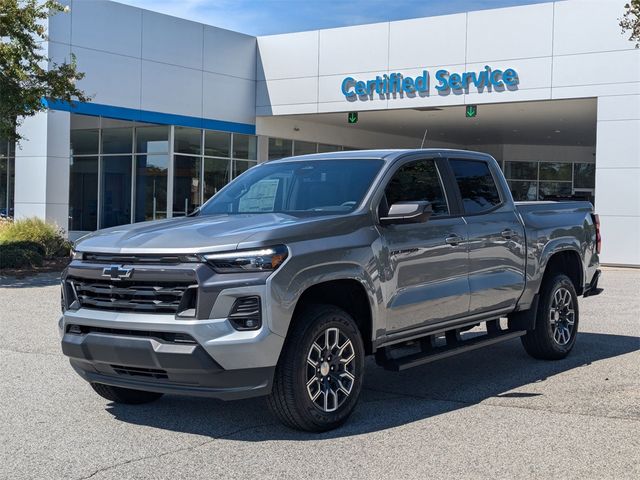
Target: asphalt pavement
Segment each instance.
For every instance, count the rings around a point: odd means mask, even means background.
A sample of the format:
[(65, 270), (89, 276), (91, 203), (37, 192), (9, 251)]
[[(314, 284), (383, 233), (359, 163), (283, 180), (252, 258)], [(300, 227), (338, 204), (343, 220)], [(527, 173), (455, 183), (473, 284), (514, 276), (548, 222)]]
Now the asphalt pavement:
[(386, 372), (368, 360), (363, 395), (355, 413), (344, 427), (321, 435), (296, 432), (283, 427), (270, 416), (263, 398), (230, 402), (167, 395), (155, 403), (139, 406), (114, 405), (98, 396), (73, 371), (60, 351), (56, 324), (59, 314), (59, 286), (56, 274), (48, 274), (26, 279), (0, 278), (0, 479), (157, 479), (242, 478), (351, 479), (449, 478), (604, 479), (640, 478), (640, 269), (608, 269), (602, 274), (603, 295), (580, 300), (581, 325), (576, 347), (567, 359), (554, 362), (537, 361), (526, 355), (518, 339), (398, 373)]

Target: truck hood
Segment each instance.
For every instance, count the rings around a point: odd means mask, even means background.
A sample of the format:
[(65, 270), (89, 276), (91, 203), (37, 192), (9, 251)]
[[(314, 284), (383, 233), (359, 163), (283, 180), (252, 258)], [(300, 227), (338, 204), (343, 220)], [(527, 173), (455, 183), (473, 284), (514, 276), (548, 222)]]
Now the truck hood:
[(252, 240), (239, 248), (253, 247), (257, 244), (292, 241), (301, 236), (307, 237), (311, 231), (316, 238), (335, 234), (342, 231), (352, 230), (355, 226), (353, 217), (345, 216), (296, 217), (291, 215), (276, 213), (269, 214), (207, 215), (192, 217), (184, 217), (125, 225), (97, 231), (79, 239), (74, 247), (79, 252), (140, 254), (145, 253), (198, 253), (228, 251), (237, 249), (241, 243)]
[(200, 253), (233, 250), (245, 239), (266, 228), (271, 229), (303, 221), (316, 219), (301, 219), (285, 214), (246, 214), (242, 215), (223, 215), (186, 217), (124, 225), (97, 231), (79, 239), (75, 244), (76, 251), (102, 253)]

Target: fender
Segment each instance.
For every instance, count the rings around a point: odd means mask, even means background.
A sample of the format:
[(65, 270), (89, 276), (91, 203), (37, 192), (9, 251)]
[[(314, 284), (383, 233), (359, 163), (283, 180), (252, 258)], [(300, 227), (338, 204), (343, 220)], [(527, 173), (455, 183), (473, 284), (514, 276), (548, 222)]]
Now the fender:
[(362, 265), (352, 262), (342, 261), (309, 266), (298, 271), (285, 283), (277, 280), (272, 283), (270, 296), (273, 300), (271, 306), (273, 312), (272, 329), (277, 335), (286, 336), (295, 309), (302, 294), (312, 286), (335, 280), (354, 280), (360, 283), (365, 289), (369, 302), (373, 322), (372, 331), (374, 333), (379, 318), (375, 284), (370, 274)]

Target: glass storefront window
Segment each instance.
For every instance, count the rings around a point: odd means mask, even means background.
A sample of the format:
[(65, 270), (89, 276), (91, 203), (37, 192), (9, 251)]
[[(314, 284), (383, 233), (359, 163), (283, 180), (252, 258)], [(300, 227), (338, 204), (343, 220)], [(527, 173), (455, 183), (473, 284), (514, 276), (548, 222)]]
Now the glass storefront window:
[(69, 230), (84, 231), (92, 231), (97, 229), (98, 174), (98, 157), (75, 157), (71, 159), (70, 174), (69, 211)]
[(231, 134), (223, 132), (211, 131), (205, 131), (204, 146), (204, 154), (207, 156), (226, 157), (230, 157), (231, 141)]
[(131, 223), (131, 197), (132, 155), (126, 156), (110, 156), (102, 158), (102, 179), (101, 218), (100, 227), (103, 228)]
[(176, 153), (182, 153), (200, 155), (202, 154), (202, 130), (184, 127), (175, 127), (174, 132), (174, 149)]
[(537, 162), (517, 162), (507, 161), (505, 164), (504, 171), (506, 179), (525, 180), (537, 180), (538, 172), (538, 166)]
[(138, 155), (136, 158), (136, 170), (135, 211), (135, 222), (167, 218), (167, 178), (169, 163), (169, 159), (168, 155)]
[(317, 144), (315, 143), (300, 141), (296, 140), (294, 143), (294, 155), (301, 155), (315, 153), (317, 152)]
[(233, 178), (237, 177), (253, 166), (257, 165), (257, 162), (252, 161), (238, 160), (233, 160)]
[(115, 154), (132, 153), (133, 149), (132, 145), (133, 139), (133, 128), (111, 128), (111, 129), (102, 129), (102, 154)]
[(257, 159), (257, 138), (254, 136), (238, 134), (233, 134), (233, 157), (242, 159), (255, 160)]
[(537, 181), (529, 181), (509, 180), (508, 183), (512, 194), (515, 201), (534, 201), (538, 199), (538, 191)]
[(71, 152), (72, 155), (96, 155), (99, 151), (99, 130), (89, 129), (91, 130), (71, 130), (70, 134)]
[(321, 153), (331, 152), (343, 150), (340, 146), (324, 144), (318, 144), (318, 152)]
[[(571, 197), (572, 193), (572, 186), (571, 182), (545, 182), (541, 181), (539, 185), (539, 200), (546, 200), (563, 199)], [(572, 164), (568, 164), (569, 166)]]
[(595, 164), (591, 163), (576, 163), (573, 165), (574, 171), (574, 188), (595, 188)]
[(287, 157), (292, 155), (292, 149), (293, 141), (279, 138), (273, 138), (269, 137), (269, 146), (268, 159), (273, 160), (282, 158)]
[(204, 201), (206, 201), (216, 193), (229, 182), (229, 177), (231, 160), (227, 160), (214, 158), (204, 158), (204, 176), (203, 181)]
[(572, 181), (572, 163), (567, 163), (553, 162), (555, 163), (540, 162), (540, 180), (561, 181)]
[(191, 212), (201, 204), (200, 195), (200, 167), (201, 157), (195, 157), (176, 155), (174, 158), (174, 181), (173, 216), (184, 216)]
[(136, 128), (136, 153), (143, 153), (154, 154), (159, 153), (166, 153), (169, 151), (168, 144), (169, 127), (163, 126), (157, 127), (142, 127)]

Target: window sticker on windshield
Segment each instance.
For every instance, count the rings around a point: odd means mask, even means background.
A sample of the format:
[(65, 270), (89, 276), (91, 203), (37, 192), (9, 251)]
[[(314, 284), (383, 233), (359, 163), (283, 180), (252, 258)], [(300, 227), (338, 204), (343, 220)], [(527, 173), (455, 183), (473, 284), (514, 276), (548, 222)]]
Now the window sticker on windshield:
[(247, 193), (239, 199), (238, 211), (243, 213), (248, 212), (272, 212), (274, 209), (277, 191), (279, 183), (279, 179), (264, 179), (252, 185)]

